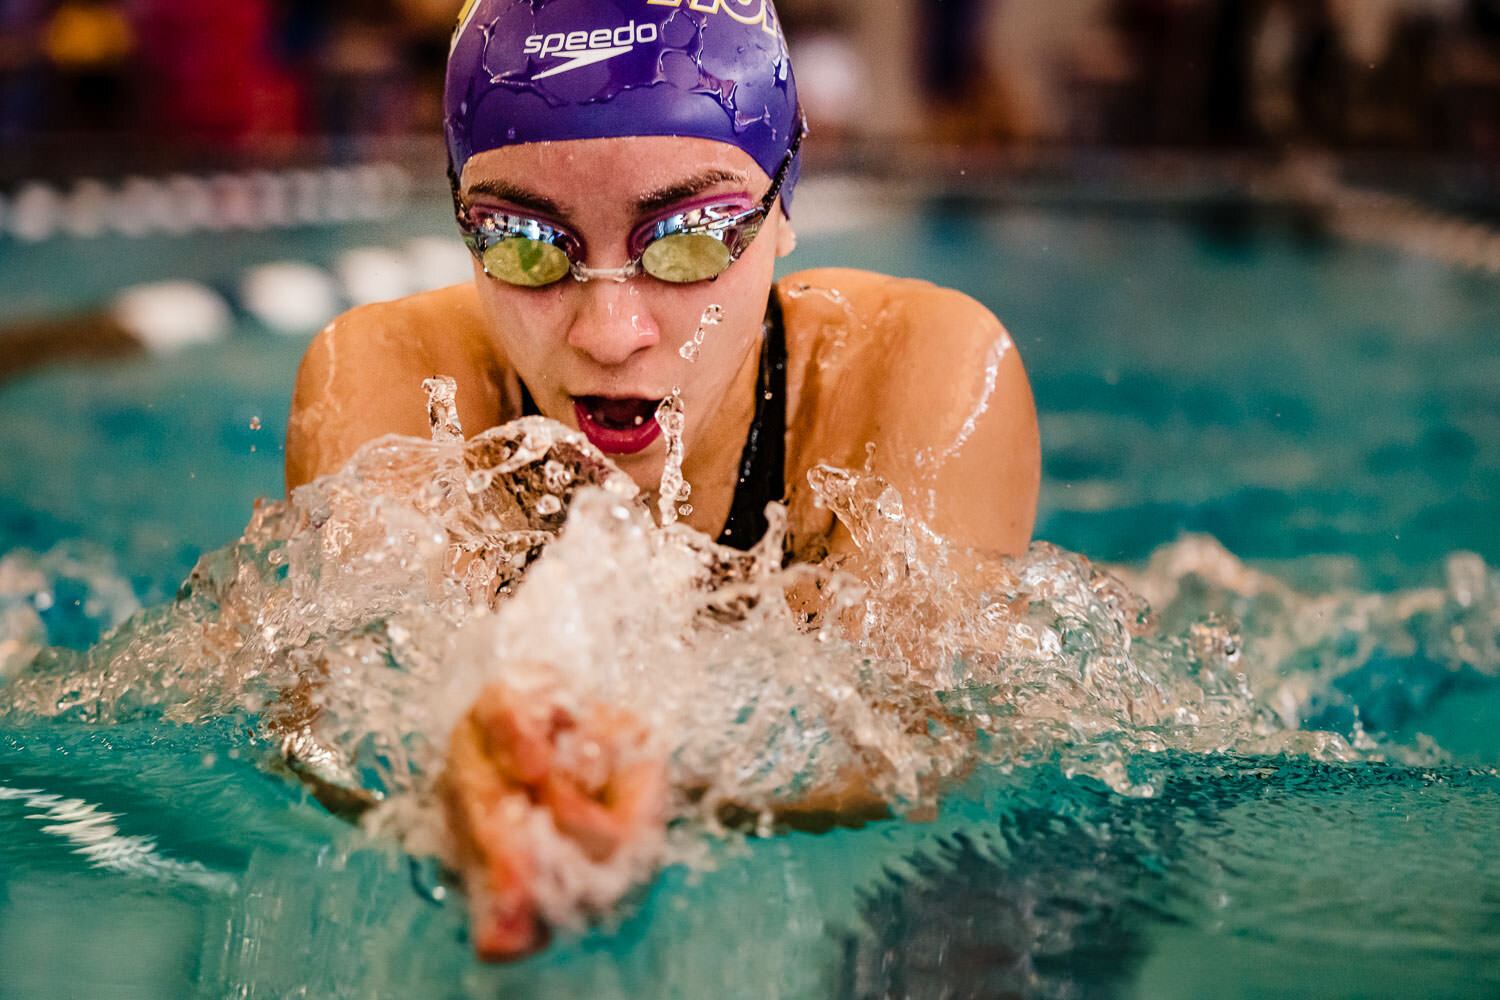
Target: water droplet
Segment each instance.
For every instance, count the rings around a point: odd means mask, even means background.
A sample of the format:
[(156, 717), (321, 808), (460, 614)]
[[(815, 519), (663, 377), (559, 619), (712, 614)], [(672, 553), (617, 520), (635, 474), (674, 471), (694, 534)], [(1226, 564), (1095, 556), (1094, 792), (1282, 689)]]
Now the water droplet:
[(682, 491), (688, 486), (682, 475), (683, 445), (683, 431), (685, 424), (685, 415), (679, 391), (674, 385), (673, 393), (661, 402), (654, 417), (662, 429), (667, 446), (667, 453), (658, 490), (658, 511), (663, 526), (673, 523), (677, 518), (676, 502), (686, 496)]
[(548, 490), (554, 493), (560, 493), (573, 482), (574, 477), (572, 472), (567, 466), (555, 460), (550, 460), (543, 466), (543, 478), (544, 484)]
[(717, 304), (709, 304), (700, 315), (700, 322), (691, 339), (683, 344), (679, 349), (680, 356), (691, 363), (697, 361), (701, 353), (701, 346), (704, 342), (708, 328), (719, 325), (723, 318), (723, 307)]
[(456, 408), (456, 380), (449, 376), (436, 376), (424, 380), (422, 384), (428, 396), (428, 412), (432, 441), (463, 441), (463, 434)]

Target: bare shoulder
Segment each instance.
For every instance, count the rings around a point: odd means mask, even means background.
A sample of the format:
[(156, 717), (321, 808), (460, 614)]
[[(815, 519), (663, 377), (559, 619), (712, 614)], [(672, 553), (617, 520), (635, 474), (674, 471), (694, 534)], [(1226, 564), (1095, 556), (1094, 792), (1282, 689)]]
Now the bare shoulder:
[[(907, 424), (928, 425), (928, 415), (944, 396), (969, 395), (991, 377), (1009, 388), (1024, 388), (1025, 406), (1030, 406), (1029, 389), (1015, 344), (991, 310), (966, 294), (925, 281), (850, 269), (829, 268), (799, 272), (783, 279), (778, 286), (785, 311), (791, 397), (809, 426), (816, 425), (837, 435), (858, 437), (859, 455), (872, 432), (883, 438)], [(852, 396), (864, 419), (829, 420), (829, 407)]]
[(830, 362), (841, 371), (850, 366), (905, 357), (927, 357), (948, 350), (978, 349), (985, 353), (1000, 341), (1014, 348), (998, 318), (985, 306), (965, 293), (926, 281), (846, 268), (825, 268), (799, 272), (782, 279), (778, 286), (787, 316), (789, 348), (793, 354), (819, 355), (826, 371)]
[(498, 405), (500, 363), (488, 345), (473, 285), (463, 284), (385, 302), (359, 306), (341, 315), (315, 336), (298, 369), (288, 426), (286, 472), (288, 489), (339, 468), (361, 444), (389, 433), (425, 435), (428, 431), (423, 380), (436, 375), (450, 375), (458, 381), (460, 418), (469, 434), (493, 424)]
[(859, 468), (873, 445), (873, 469), (910, 498), (925, 497), (923, 514), (932, 525), (973, 545), (1016, 552), (1028, 543), (1039, 489), (1040, 463), (1036, 413), (1028, 381), (1013, 339), (990, 310), (968, 295), (924, 281), (843, 269), (826, 269), (792, 274), (780, 284), (787, 315), (790, 398), (796, 410), (791, 424), (803, 432), (788, 454), (797, 480), (818, 461)]

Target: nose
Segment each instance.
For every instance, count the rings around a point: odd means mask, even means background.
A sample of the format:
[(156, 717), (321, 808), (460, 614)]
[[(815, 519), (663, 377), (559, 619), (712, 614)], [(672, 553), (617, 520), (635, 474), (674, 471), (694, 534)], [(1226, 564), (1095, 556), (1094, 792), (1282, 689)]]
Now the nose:
[(645, 308), (637, 284), (633, 282), (592, 281), (578, 286), (577, 293), (582, 299), (568, 334), (568, 343), (602, 365), (615, 366), (622, 364), (637, 352), (650, 348), (660, 341), (660, 333), (654, 319)]

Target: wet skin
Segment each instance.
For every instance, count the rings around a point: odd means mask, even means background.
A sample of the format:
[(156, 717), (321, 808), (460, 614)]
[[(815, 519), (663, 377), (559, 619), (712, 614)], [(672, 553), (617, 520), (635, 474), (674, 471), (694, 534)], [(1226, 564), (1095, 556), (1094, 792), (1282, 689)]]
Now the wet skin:
[[(423, 379), (440, 373), (455, 378), (461, 426), (471, 435), (521, 415), (520, 378), (546, 416), (578, 429), (578, 397), (661, 399), (677, 386), (687, 415), (683, 473), (692, 486), (690, 526), (716, 538), (731, 507), (740, 456), (753, 413), (761, 330), (776, 257), (792, 250), (794, 233), (777, 206), (743, 256), (715, 280), (677, 286), (643, 275), (626, 283), (562, 281), (542, 288), (521, 288), (487, 277), (476, 263), (474, 282), (352, 310), (315, 338), (297, 376), (287, 443), (287, 490), (340, 468), (360, 445), (389, 432), (426, 438), (429, 428)], [(908, 511), (959, 544), (1000, 553), (1020, 553), (1029, 542), (1037, 501), (1040, 459), (1035, 408), (1018, 354), (998, 320), (974, 299), (929, 283), (850, 270), (830, 269), (795, 273), (780, 281), (787, 347), (787, 499), (792, 555), (808, 562), (839, 556), (857, 573), (862, 561), (846, 529), (816, 503), (805, 477), (819, 463), (871, 471), (902, 491)], [(478, 154), (462, 170), (462, 194), (473, 203), (545, 218), (578, 236), (593, 269), (623, 266), (632, 231), (680, 205), (711, 195), (755, 203), (771, 181), (747, 154), (724, 143), (673, 137), (638, 137), (524, 145)], [(634, 804), (612, 819), (578, 799), (548, 792), (547, 768), (515, 768), (548, 739), (507, 721), (513, 709), (496, 695), (455, 728), (445, 788), (464, 879), (474, 892), (476, 945), (484, 957), (507, 957), (538, 946), (542, 936), (528, 888), (532, 848), (503, 823), (507, 802), (551, 809), (556, 829), (599, 844), (615, 844), (655, 827)], [(611, 456), (644, 490), (654, 491), (662, 472), (666, 445), (659, 437), (638, 453)], [(804, 808), (868, 810), (869, 798), (858, 775), (814, 795)], [(679, 354), (710, 304), (722, 306), (723, 321), (708, 331), (696, 363)], [(627, 719), (596, 719), (602, 737), (631, 730)], [(610, 792), (593, 804), (645, 801), (650, 796)]]

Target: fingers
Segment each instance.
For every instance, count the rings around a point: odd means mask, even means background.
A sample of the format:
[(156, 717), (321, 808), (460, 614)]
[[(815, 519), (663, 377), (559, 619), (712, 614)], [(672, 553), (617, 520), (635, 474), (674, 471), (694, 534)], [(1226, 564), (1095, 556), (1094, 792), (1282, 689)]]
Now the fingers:
[[(643, 755), (646, 735), (634, 718), (614, 707), (596, 707), (571, 736), (541, 791), (541, 800), (550, 808), (557, 829), (578, 843), (593, 861), (606, 861), (624, 842), (663, 821), (665, 798), (664, 769), (661, 760)], [(621, 764), (621, 757), (632, 753), (640, 759)]]
[(575, 841), (593, 861), (600, 862), (609, 858), (619, 847), (630, 831), (626, 822), (603, 803), (589, 796), (568, 777), (552, 773), (542, 788), (542, 802), (551, 810), (554, 824), (559, 831)]
[(547, 928), (537, 919), (534, 905), (528, 900), (523, 904), (470, 888), (470, 933), (477, 956), (482, 960), (494, 962), (515, 960), (539, 950), (546, 945), (548, 938)]
[(643, 759), (618, 770), (608, 790), (608, 798), (612, 811), (630, 831), (664, 824), (667, 800), (667, 784), (664, 764), (659, 758)]
[(536, 903), (531, 890), (535, 877), (533, 857), (521, 839), (523, 822), (531, 807), (529, 796), (504, 777), (486, 750), (488, 733), (474, 713), (462, 720), (452, 734), (442, 792), (459, 857), (460, 874), (469, 900), (471, 937), (477, 954), (487, 962), (519, 958), (545, 944), (545, 930), (537, 916)]
[(488, 808), (471, 814), (470, 821), (478, 863), (465, 866), (464, 883), (470, 901), (471, 933), (476, 952), (482, 959), (494, 961), (518, 958), (543, 946), (547, 930), (537, 916), (537, 905), (531, 888), (537, 876), (532, 855), (519, 838), (520, 824), (529, 806), (524, 795), (510, 794)]
[(524, 697), (498, 684), (485, 688), (470, 711), (452, 732), (442, 790), (470, 905), (472, 938), (477, 954), (488, 961), (516, 958), (545, 945), (547, 931), (538, 914), (539, 863), (556, 852), (538, 855), (539, 819), (576, 846), (589, 861), (602, 865), (632, 843), (652, 843), (651, 834), (665, 826), (666, 783), (664, 761), (649, 755), (645, 730), (628, 714), (612, 708), (595, 708), (579, 719), (544, 696)]
[(538, 713), (520, 705), (514, 693), (501, 685), (493, 684), (486, 687), (477, 699), (471, 715), (483, 734), (485, 751), (502, 774), (522, 784), (534, 787), (542, 782), (552, 766), (552, 740), (556, 712)]

